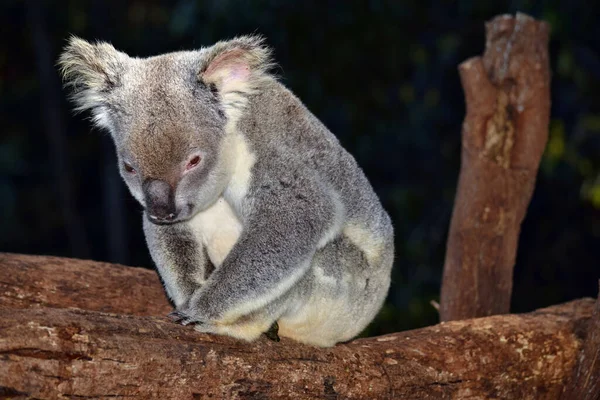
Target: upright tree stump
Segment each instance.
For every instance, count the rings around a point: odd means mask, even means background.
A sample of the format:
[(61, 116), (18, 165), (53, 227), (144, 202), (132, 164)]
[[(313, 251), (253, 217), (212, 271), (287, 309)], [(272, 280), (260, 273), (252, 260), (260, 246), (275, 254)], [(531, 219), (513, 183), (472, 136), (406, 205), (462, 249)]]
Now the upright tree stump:
[(511, 299), (513, 271), (521, 223), (524, 217), (534, 188), (538, 167), (547, 139), (550, 105), (550, 73), (548, 59), (548, 25), (520, 13), (515, 16), (499, 16), (486, 24), (486, 49), (483, 57), (475, 57), (462, 63), (459, 68), (461, 79), (465, 94), (467, 111), (463, 126), (461, 168), (447, 245), (440, 305), (441, 321), (447, 321), (508, 313)]

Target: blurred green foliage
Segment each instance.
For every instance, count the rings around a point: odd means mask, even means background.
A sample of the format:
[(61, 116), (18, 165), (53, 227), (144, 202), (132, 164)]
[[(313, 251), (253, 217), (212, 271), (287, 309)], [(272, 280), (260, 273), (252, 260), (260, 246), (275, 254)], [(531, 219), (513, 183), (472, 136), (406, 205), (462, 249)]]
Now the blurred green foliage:
[[(91, 132), (89, 121), (80, 116), (73, 117), (64, 94), (57, 89), (51, 104), (41, 98), (40, 66), (32, 30), (31, 8), (41, 9), (47, 50), (55, 61), (69, 34), (105, 40), (132, 55), (142, 56), (209, 45), (221, 39), (247, 33), (261, 33), (275, 50), (278, 65), (276, 73), (339, 138), (362, 166), (395, 222), (397, 254), (392, 287), (387, 304), (367, 333), (374, 334), (418, 327), (436, 322), (438, 316), (430, 301), (438, 299), (446, 237), (460, 162), (460, 130), (465, 107), (456, 67), (460, 62), (483, 51), (485, 21), (498, 14), (522, 11), (551, 22), (552, 116), (548, 146), (543, 159), (534, 196), (522, 230), (516, 269), (513, 310), (523, 311), (586, 295), (595, 296), (600, 269), (600, 47), (599, 2), (534, 0), (484, 2), (471, 0), (302, 2), (209, 0), (119, 1), (82, 0), (30, 1), (4, 0), (0, 5), (0, 20), (3, 32), (0, 48), (0, 251), (87, 257), (149, 267), (151, 263), (142, 237), (139, 208), (121, 186), (107, 191), (116, 176), (111, 144), (105, 133)], [(76, 197), (72, 212), (84, 226), (88, 250), (68, 248), (69, 231), (64, 216), (46, 123), (41, 114), (50, 105), (56, 106), (64, 125), (69, 182)], [(110, 214), (114, 207), (123, 207), (123, 214)]]

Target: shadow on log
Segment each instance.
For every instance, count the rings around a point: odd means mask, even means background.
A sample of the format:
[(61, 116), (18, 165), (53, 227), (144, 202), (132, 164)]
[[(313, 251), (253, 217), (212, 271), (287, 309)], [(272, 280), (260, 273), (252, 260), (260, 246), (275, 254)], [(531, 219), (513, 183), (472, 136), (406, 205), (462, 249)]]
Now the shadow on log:
[(586, 329), (586, 339), (578, 358), (577, 366), (574, 370), (573, 376), (561, 400), (600, 400), (600, 290), (593, 315)]
[(522, 315), (508, 315), (444, 323), (426, 328), (373, 338), (357, 340), (328, 349), (315, 348), (284, 339), (277, 344), (265, 338), (253, 343), (241, 342), (231, 338), (207, 335), (173, 323), (163, 316), (170, 309), (154, 271), (72, 259), (0, 254), (0, 396), (15, 398), (122, 398), (267, 398), (271, 399), (304, 398), (408, 399), (457, 398), (558, 399), (573, 370), (593, 308), (593, 300), (584, 299)]

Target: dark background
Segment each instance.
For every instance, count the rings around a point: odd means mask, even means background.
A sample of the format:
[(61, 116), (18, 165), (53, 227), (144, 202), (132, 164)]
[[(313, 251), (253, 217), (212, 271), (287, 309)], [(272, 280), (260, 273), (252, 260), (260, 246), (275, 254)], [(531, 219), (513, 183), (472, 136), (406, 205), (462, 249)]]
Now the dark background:
[(600, 2), (568, 1), (509, 1), (487, 2), (473, 0), (435, 1), (271, 1), (189, 0), (167, 1), (30, 1), (2, 0), (0, 10), (0, 251), (80, 257), (148, 267), (152, 266), (142, 235), (140, 210), (117, 175), (113, 146), (107, 133), (93, 130), (86, 115), (72, 115), (54, 63), (69, 34), (109, 41), (130, 55), (147, 56), (169, 51), (198, 48), (239, 34), (261, 33), (275, 50), (279, 76), (336, 135), (362, 166), (394, 221), (396, 232), (396, 261), (393, 284), (386, 306), (368, 332), (372, 334), (435, 324), (438, 315), (429, 303), (438, 298), (446, 239), (460, 162), (460, 133), (465, 104), (456, 68), (460, 62), (483, 51), (485, 21), (498, 14), (522, 11), (551, 23), (552, 109), (549, 142), (541, 166), (536, 189), (522, 231), (516, 265), (513, 312), (524, 311), (583, 296), (596, 296), (600, 266)]

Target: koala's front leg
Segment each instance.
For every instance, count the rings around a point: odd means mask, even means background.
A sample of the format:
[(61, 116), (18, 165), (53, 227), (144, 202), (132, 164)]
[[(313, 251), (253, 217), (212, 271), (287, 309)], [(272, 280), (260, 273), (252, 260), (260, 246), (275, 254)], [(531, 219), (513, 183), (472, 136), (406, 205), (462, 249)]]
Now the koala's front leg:
[(317, 246), (333, 219), (335, 210), (332, 199), (321, 182), (286, 166), (286, 172), (275, 178), (254, 179), (245, 206), (248, 211), (244, 221), (244, 231), (220, 267), (210, 277), (206, 284), (194, 293), (187, 311), (191, 321), (220, 325), (233, 323), (241, 317), (263, 308), (290, 290), (308, 270)]
[[(151, 222), (144, 215), (144, 231), (148, 247), (167, 294), (179, 311), (187, 308), (192, 295), (207, 279), (207, 274), (211, 269), (208, 264), (210, 262), (202, 245), (194, 236), (185, 223), (179, 223), (168, 225), (158, 225)], [(175, 314), (173, 316), (175, 320), (184, 319)]]

